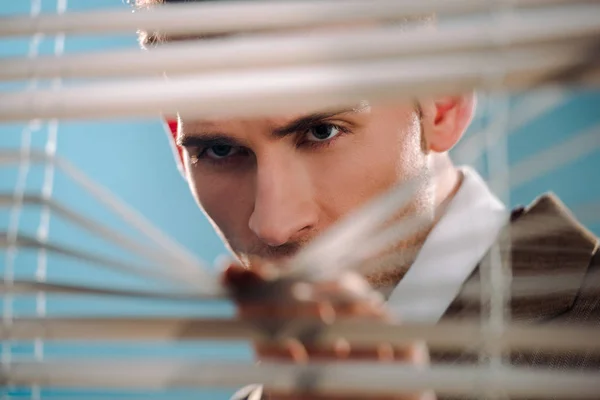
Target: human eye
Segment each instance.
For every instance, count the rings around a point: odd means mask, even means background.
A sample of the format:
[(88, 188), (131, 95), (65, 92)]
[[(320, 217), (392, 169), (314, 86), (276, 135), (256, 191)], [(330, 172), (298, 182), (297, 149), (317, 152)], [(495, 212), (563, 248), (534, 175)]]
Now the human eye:
[(216, 144), (206, 148), (204, 151), (205, 156), (212, 159), (217, 160), (221, 160), (232, 156), (239, 153), (240, 151), (239, 147), (230, 145), (222, 144)]
[(203, 162), (215, 165), (223, 165), (239, 161), (238, 158), (247, 154), (242, 147), (226, 144), (220, 144), (216, 143), (214, 144), (210, 144), (196, 150), (191, 157), (191, 161), (194, 165), (200, 162)]
[(306, 133), (305, 137), (307, 141), (312, 142), (321, 142), (330, 140), (337, 136), (341, 131), (340, 127), (330, 123), (321, 123), (310, 128)]

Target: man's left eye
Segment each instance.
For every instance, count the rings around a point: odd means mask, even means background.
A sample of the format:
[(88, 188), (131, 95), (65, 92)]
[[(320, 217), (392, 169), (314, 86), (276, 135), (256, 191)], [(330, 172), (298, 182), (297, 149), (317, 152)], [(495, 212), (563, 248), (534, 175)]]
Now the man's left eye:
[(317, 142), (329, 140), (336, 136), (340, 133), (340, 128), (334, 125), (330, 124), (321, 124), (309, 129), (306, 135), (306, 138), (308, 141)]

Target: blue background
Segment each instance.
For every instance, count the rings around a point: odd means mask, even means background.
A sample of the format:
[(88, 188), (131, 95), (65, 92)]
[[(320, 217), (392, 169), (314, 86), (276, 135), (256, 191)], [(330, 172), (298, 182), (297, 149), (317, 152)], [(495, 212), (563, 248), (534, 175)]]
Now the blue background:
[[(176, 169), (163, 127), (157, 119), (105, 121), (59, 122), (57, 154), (69, 160), (92, 179), (112, 192), (197, 256), (211, 264), (217, 256), (226, 252), (220, 240), (193, 201), (185, 183)], [(561, 91), (537, 92), (514, 96), (509, 99), (508, 138), (508, 164), (514, 173), (531, 157), (543, 157), (549, 161), (561, 159), (571, 143), (584, 135), (593, 138), (583, 154), (526, 182), (512, 187), (507, 201), (512, 205), (529, 203), (540, 193), (551, 190), (557, 194), (594, 233), (600, 234), (600, 185), (597, 180), (600, 166), (600, 92)], [(202, 360), (249, 360), (250, 352), (246, 344), (193, 343), (173, 345), (126, 344), (44, 343), (43, 354), (46, 359), (61, 357), (132, 357), (149, 358), (167, 356), (172, 358)], [(229, 315), (232, 310), (228, 304), (189, 304), (154, 301), (110, 300), (97, 298), (49, 297), (46, 302), (47, 315), (108, 315), (118, 312), (124, 315)], [(92, 284), (102, 286), (152, 287), (150, 283), (57, 255), (49, 255), (47, 268), (48, 280)], [(134, 231), (61, 172), (56, 171), (53, 198), (75, 210), (137, 238)], [(463, 141), (452, 153), (457, 163), (468, 162), (477, 168), (484, 177), (488, 175), (487, 154), (473, 159), (471, 149), (485, 137), (480, 133), (495, 119), (489, 109), (496, 109), (501, 100), (481, 94), (477, 117)], [(50, 224), (50, 240), (114, 257), (130, 257), (118, 249), (53, 215)], [(123, 36), (66, 38), (65, 53), (96, 51), (112, 48), (137, 48), (136, 36), (132, 34)], [(143, 394), (143, 398), (166, 398), (227, 399), (231, 390), (175, 391), (167, 393)], [(38, 252), (19, 248), (15, 260), (16, 278), (34, 279)], [(0, 149), (20, 149), (24, 124), (5, 124), (0, 126)], [(120, 0), (69, 0), (68, 10), (87, 10), (111, 7), (129, 7)], [(40, 222), (39, 207), (26, 207), (20, 216), (19, 231), (34, 236)], [(24, 56), (28, 53), (29, 39), (0, 40), (0, 57)], [(19, 171), (17, 166), (0, 166), (0, 192), (14, 192)], [(36, 314), (36, 300), (33, 295), (14, 298), (13, 309), (15, 316), (31, 316)], [(0, 0), (0, 14), (29, 14), (30, 1)], [(27, 191), (39, 193), (44, 179), (44, 165), (32, 166), (27, 176)], [(10, 352), (13, 359), (31, 359), (34, 349), (33, 343), (11, 343)], [(88, 399), (93, 393), (70, 390), (42, 389), (43, 398), (62, 398), (85, 394)], [(42, 124), (32, 135), (32, 148), (43, 150), (48, 136), (48, 124)], [(29, 398), (36, 395), (28, 388), (9, 388), (6, 393), (19, 398)], [(41, 40), (39, 54), (53, 54), (54, 36)], [(0, 207), (0, 231), (7, 231), (11, 209)], [(56, 12), (56, 0), (42, 0), (42, 12)], [(102, 391), (91, 396), (137, 396), (142, 394)], [(18, 90), (24, 87), (21, 83), (1, 84), (2, 90)], [(0, 250), (0, 270), (4, 270), (8, 258), (6, 252)], [(502, 151), (501, 143), (497, 143), (490, 151)]]

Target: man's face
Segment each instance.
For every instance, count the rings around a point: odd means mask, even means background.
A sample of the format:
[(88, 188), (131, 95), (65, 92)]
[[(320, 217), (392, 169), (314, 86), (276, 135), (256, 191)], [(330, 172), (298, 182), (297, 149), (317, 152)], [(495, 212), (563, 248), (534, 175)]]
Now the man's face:
[[(190, 186), (197, 201), (235, 254), (250, 267), (257, 262), (280, 262), (291, 256), (304, 245), (349, 213), (394, 185), (429, 173), (428, 156), (423, 147), (421, 122), (415, 105), (408, 103), (375, 107), (364, 103), (350, 109), (307, 115), (290, 115), (267, 118), (219, 120), (184, 120), (179, 136), (180, 143), (184, 148), (184, 161)], [(426, 183), (415, 195), (407, 213), (433, 216), (433, 197)]]

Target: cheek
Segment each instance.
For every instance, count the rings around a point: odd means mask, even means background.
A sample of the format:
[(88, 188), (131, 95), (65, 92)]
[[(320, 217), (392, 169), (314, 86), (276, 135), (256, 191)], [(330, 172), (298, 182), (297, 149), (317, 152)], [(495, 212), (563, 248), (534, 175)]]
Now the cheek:
[(192, 169), (188, 181), (196, 200), (207, 216), (217, 227), (229, 242), (236, 241), (245, 236), (248, 229), (247, 222), (252, 211), (254, 195), (251, 183), (245, 176), (224, 174), (205, 171), (200, 171), (200, 168)]
[[(311, 163), (313, 180), (321, 210), (333, 221), (337, 220), (366, 202), (390, 189), (390, 187), (423, 173), (426, 167), (426, 158), (421, 149), (419, 118), (414, 113), (407, 111), (401, 113), (389, 111), (393, 117), (386, 115), (374, 115), (371, 123), (365, 126), (355, 133), (345, 137), (342, 143), (325, 157), (315, 156)], [(415, 202), (421, 202), (422, 192), (415, 196)]]

